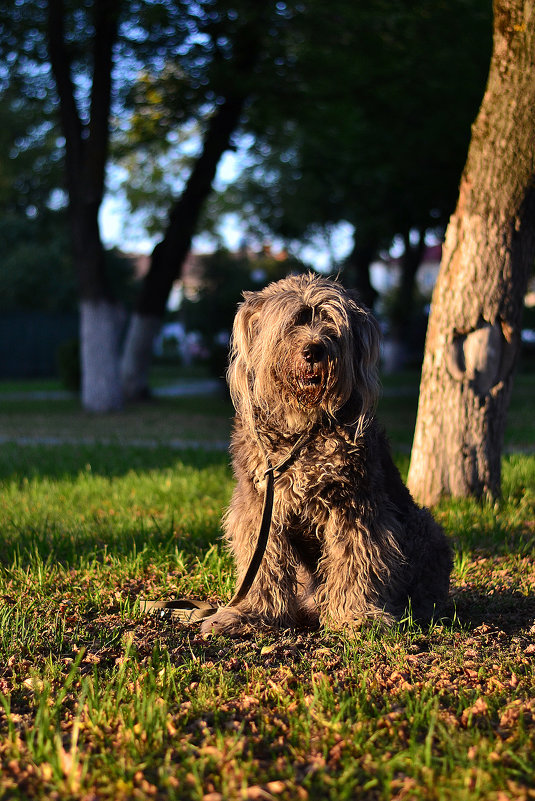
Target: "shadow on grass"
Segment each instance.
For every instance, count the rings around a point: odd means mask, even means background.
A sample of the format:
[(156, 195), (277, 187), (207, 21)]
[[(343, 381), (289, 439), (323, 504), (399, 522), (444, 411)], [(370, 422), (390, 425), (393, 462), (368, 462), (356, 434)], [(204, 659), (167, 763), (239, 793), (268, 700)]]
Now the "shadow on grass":
[(498, 629), (512, 635), (532, 626), (535, 622), (535, 594), (524, 595), (517, 591), (504, 589), (495, 589), (490, 593), (485, 593), (473, 588), (454, 588), (453, 598), (455, 605), (455, 613), (456, 623), (466, 630), (472, 630), (484, 625)]
[(229, 460), (228, 452), (221, 448), (217, 450), (201, 447), (179, 449), (158, 445), (151, 447), (140, 447), (119, 444), (63, 445), (29, 445), (21, 446), (14, 443), (7, 443), (2, 446), (0, 457), (0, 480), (19, 480), (37, 478), (57, 479), (75, 477), (90, 470), (92, 474), (110, 478), (121, 476), (131, 472), (139, 473), (174, 467), (178, 463), (185, 466), (200, 469), (228, 464)]
[(102, 612), (86, 624), (87, 650), (105, 648), (116, 641), (118, 631), (130, 638), (139, 657), (147, 657), (163, 647), (174, 664), (190, 661), (194, 653), (197, 669), (201, 672), (205, 665), (213, 667), (230, 657), (229, 670), (238, 671), (255, 667), (276, 669), (290, 665), (295, 669), (300, 665), (306, 672), (310, 671), (310, 665), (323, 659), (332, 659), (348, 649), (350, 663), (352, 649), (356, 647), (359, 652), (378, 653), (384, 660), (383, 643), (392, 643), (393, 636), (411, 644), (424, 652), (436, 646), (456, 642), (460, 632), (465, 637), (481, 636), (490, 642), (501, 643), (502, 648), (508, 648), (510, 640), (528, 633), (535, 615), (535, 596), (519, 598), (513, 593), (501, 593), (490, 600), (484, 596), (458, 599), (456, 621), (434, 632), (426, 627), (408, 628), (405, 632), (379, 631), (359, 633), (355, 642), (351, 636), (347, 640), (343, 633), (333, 633), (323, 629), (313, 630), (298, 629), (279, 631), (248, 632), (236, 637), (202, 637), (199, 623), (189, 625), (148, 616), (121, 620), (117, 614)]
[(14, 564), (25, 570), (56, 565), (65, 571), (71, 569), (115, 562), (120, 570), (122, 560), (126, 560), (128, 568), (139, 572), (151, 566), (165, 575), (177, 560), (176, 553), (185, 562), (202, 558), (212, 545), (220, 543), (222, 538), (218, 522), (211, 526), (204, 525), (197, 528), (192, 527), (186, 534), (177, 533), (172, 528), (146, 532), (141, 526), (123, 531), (116, 535), (109, 533), (102, 535), (68, 537), (63, 534), (55, 537), (53, 532), (34, 533), (21, 542), (17, 541), (5, 543), (0, 563), (9, 569)]

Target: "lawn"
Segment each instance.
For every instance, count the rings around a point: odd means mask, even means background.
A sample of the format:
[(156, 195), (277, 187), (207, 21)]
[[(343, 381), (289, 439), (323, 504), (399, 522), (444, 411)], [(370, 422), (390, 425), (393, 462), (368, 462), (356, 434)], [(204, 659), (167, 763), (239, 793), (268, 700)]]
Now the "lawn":
[[(511, 408), (503, 468), (503, 498), (497, 505), (445, 501), (434, 511), (456, 548), (452, 595), (446, 618), (427, 630), (405, 625), (386, 632), (371, 628), (350, 636), (333, 632), (288, 632), (236, 639), (200, 637), (197, 627), (141, 616), (137, 599), (190, 594), (219, 603), (231, 595), (232, 565), (219, 545), (219, 519), (233, 487), (223, 443), (228, 436), (231, 409), (225, 397), (168, 398), (128, 409), (124, 414), (94, 418), (82, 413), (74, 400), (13, 400), (13, 388), (0, 387), (0, 528), (0, 799), (168, 799), (218, 801), (225, 799), (489, 799), (497, 801), (535, 798), (535, 468), (534, 375), (519, 375)], [(380, 410), (402, 471), (406, 470), (418, 396), (414, 374), (387, 380)]]

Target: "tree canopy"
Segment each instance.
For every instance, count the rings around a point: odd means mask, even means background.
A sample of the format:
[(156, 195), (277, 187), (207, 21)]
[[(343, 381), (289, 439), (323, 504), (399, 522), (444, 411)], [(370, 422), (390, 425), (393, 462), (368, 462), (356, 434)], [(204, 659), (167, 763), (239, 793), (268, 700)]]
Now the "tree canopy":
[[(248, 99), (229, 146), (245, 146), (245, 169), (220, 203), (211, 205), (211, 216), (238, 210), (245, 225), (256, 234), (302, 240), (319, 229), (346, 219), (356, 227), (360, 241), (388, 247), (395, 234), (443, 226), (453, 207), (472, 122), (478, 107), (490, 51), (490, 10), (486, 2), (376, 1), (364, 5), (335, 0), (328, 7), (316, 0), (305, 3), (233, 3), (216, 0), (200, 3), (127, 1), (103, 4), (119, 14), (110, 67), (111, 90), (109, 126), (113, 160), (125, 169), (123, 187), (131, 207), (152, 234), (165, 231), (169, 208), (185, 185), (201, 149), (207, 127), (230, 88)], [(1, 54), (5, 63), (2, 110), (17, 102), (17, 126), (25, 129), (22, 136), (4, 126), (2, 138), (19, 143), (17, 180), (37, 197), (50, 180), (47, 171), (53, 171), (56, 186), (63, 145), (53, 114), (57, 100), (47, 43), (47, 6), (62, 22), (76, 108), (72, 121), (85, 143), (98, 126), (90, 119), (99, 99), (89, 91), (96, 57), (94, 4), (30, 1), (7, 3), (0, 12)], [(246, 72), (240, 68), (238, 49), (251, 39), (258, 43), (255, 65)], [(0, 185), (11, 185), (9, 170), (3, 169)], [(47, 149), (45, 159), (34, 149)]]
[[(226, 212), (238, 213), (246, 230), (259, 237), (301, 241), (345, 219), (355, 226), (359, 242), (388, 247), (396, 234), (404, 236), (411, 230), (443, 229), (452, 210), (474, 120), (484, 86), (491, 45), (491, 14), (487, 2), (392, 2), (377, 0), (365, 5), (336, 0), (328, 6), (314, 1), (292, 7), (288, 3), (277, 30), (278, 39), (270, 38), (266, 56), (260, 60), (239, 127), (233, 138), (245, 166), (235, 182), (209, 204), (207, 226)], [(188, 173), (200, 135), (198, 117), (179, 129), (173, 116), (186, 76), (172, 64), (157, 75), (143, 75), (130, 94), (136, 101), (122, 144), (114, 151), (127, 171), (124, 187), (133, 209), (147, 211), (146, 220), (151, 232), (160, 229), (171, 197)]]
[(296, 57), (296, 69), (260, 106), (253, 107), (246, 127), (253, 133), (249, 154), (250, 164), (226, 195), (229, 207), (241, 210), (252, 229), (290, 239), (302, 239), (320, 227), (346, 220), (354, 224), (358, 241), (388, 247), (396, 234), (443, 227), (452, 211), (470, 136), (470, 127), (478, 108), (487, 72), (491, 41), (490, 12), (487, 2), (418, 2), (350, 4), (337, 0), (331, 5), (316, 8), (315, 18), (307, 17)]

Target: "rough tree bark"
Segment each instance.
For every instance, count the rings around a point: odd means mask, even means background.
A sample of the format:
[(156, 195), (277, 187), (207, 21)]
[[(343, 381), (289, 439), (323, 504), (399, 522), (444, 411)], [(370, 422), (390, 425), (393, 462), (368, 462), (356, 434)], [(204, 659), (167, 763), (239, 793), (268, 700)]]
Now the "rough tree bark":
[(94, 0), (93, 70), (89, 122), (82, 122), (76, 102), (70, 53), (65, 30), (65, 9), (63, 0), (48, 0), (48, 48), (59, 99), (59, 112), (66, 145), (66, 179), (69, 198), (69, 214), (72, 249), (78, 277), (80, 301), (80, 351), (82, 374), (82, 403), (85, 409), (98, 412), (114, 410), (122, 405), (122, 396), (119, 378), (118, 331), (121, 315), (110, 293), (106, 277), (105, 258), (98, 225), (98, 213), (102, 201), (109, 139), (109, 118), (111, 95), (112, 52), (117, 36), (120, 3), (116, 0)]
[(461, 181), (458, 203), (447, 230), (440, 272), (433, 297), (425, 349), (418, 414), (408, 480), (410, 491), (421, 503), (434, 504), (444, 495), (459, 496), (496, 497), (500, 490), (501, 450), (519, 340), (524, 293), (535, 256), (535, 0), (494, 0), (493, 50), (487, 87), (473, 130), (466, 166)]

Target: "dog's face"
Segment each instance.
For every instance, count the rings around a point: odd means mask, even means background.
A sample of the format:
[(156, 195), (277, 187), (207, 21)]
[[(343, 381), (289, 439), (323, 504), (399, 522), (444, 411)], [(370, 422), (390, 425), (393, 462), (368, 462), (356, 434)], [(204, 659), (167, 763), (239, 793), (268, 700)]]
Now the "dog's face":
[(324, 414), (334, 418), (342, 416), (345, 422), (355, 422), (367, 414), (374, 406), (378, 392), (376, 368), (379, 350), (379, 333), (377, 324), (368, 310), (337, 282), (311, 275), (291, 277), (270, 285), (260, 292), (245, 294), (234, 323), (229, 379), (231, 393), (237, 409), (241, 414), (258, 410), (271, 419), (284, 419), (293, 423), (290, 427), (300, 427)]

